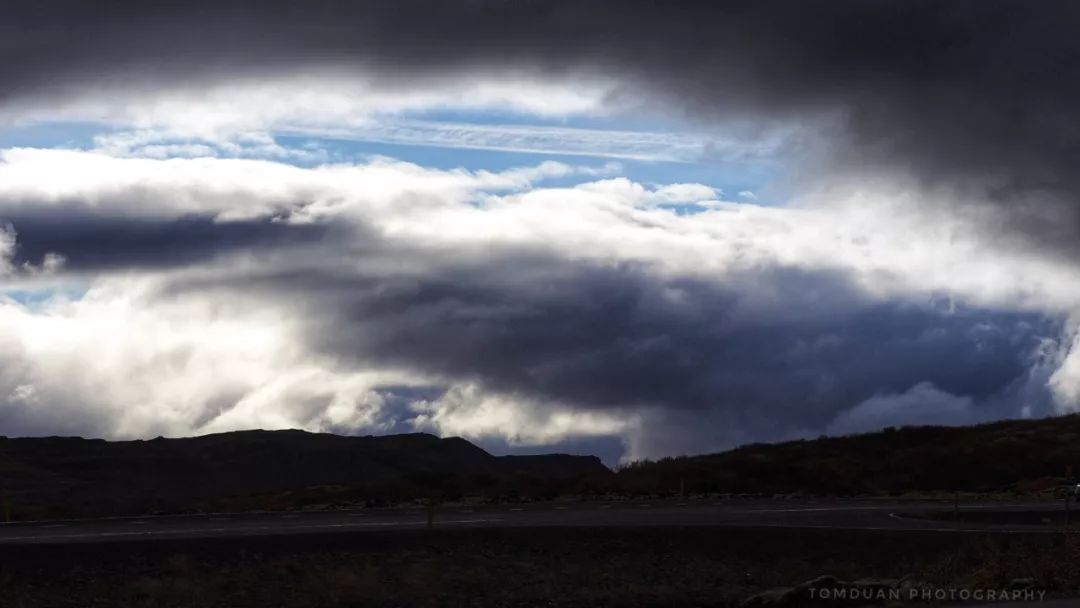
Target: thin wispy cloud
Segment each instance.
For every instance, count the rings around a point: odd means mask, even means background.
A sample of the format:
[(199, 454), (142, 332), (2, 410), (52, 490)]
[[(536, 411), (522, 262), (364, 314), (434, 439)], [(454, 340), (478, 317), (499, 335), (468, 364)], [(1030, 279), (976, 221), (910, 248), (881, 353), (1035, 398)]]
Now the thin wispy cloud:
[(685, 163), (700, 161), (707, 152), (720, 158), (737, 159), (768, 156), (777, 153), (778, 144), (770, 142), (709, 139), (696, 134), (575, 128), (551, 126), (533, 126), (389, 119), (372, 121), (368, 124), (347, 128), (291, 127), (285, 124), (280, 130), (283, 134), (353, 141), (542, 154)]
[[(708, 153), (715, 160), (744, 161), (761, 158), (770, 160), (780, 153), (781, 141), (707, 139), (699, 135), (671, 132), (629, 131), (548, 126), (483, 124), (383, 118), (352, 127), (282, 124), (269, 131), (227, 133), (213, 138), (190, 137), (178, 132), (151, 129), (114, 131), (93, 137), (94, 149), (116, 155), (160, 158), (177, 157), (224, 156), (293, 160), (308, 163), (330, 160), (325, 147), (328, 141), (339, 141), (534, 154), (566, 157), (571, 156), (655, 162), (697, 163)], [(281, 137), (302, 138), (304, 145), (286, 145), (277, 140)]]

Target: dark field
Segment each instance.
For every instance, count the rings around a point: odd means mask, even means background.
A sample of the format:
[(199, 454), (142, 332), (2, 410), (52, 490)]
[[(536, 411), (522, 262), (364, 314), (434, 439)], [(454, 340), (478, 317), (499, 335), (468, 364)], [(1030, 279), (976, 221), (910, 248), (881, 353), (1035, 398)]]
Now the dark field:
[[(736, 606), (755, 593), (828, 575), (847, 581), (859, 579), (906, 579), (902, 584), (1005, 588), (1022, 583), (1060, 595), (1080, 589), (1080, 541), (1068, 534), (1002, 535), (902, 531), (700, 527), (628, 528), (545, 528), (442, 529), (142, 542), (8, 546), (0, 548), (0, 604), (7, 607), (70, 606), (166, 607), (245, 606), (307, 607), (326, 606)], [(786, 605), (812, 605), (808, 599), (788, 596)]]
[(960, 522), (981, 524), (1015, 526), (1037, 526), (1041, 525), (1070, 526), (1075, 533), (1080, 525), (1080, 514), (1074, 508), (1070, 513), (1059, 507), (1058, 508), (1036, 509), (996, 510), (992, 509), (982, 510), (962, 509), (955, 513), (947, 509), (928, 510), (920, 512), (901, 513), (897, 515), (908, 518), (933, 520), (945, 522)]

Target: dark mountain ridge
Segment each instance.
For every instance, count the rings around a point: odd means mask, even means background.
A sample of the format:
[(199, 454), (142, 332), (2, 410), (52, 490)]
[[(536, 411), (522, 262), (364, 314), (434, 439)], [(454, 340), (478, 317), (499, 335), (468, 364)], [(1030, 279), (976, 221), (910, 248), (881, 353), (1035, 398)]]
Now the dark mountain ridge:
[(837, 496), (967, 492), (1027, 494), (1062, 491), (1080, 481), (1080, 414), (1037, 419), (1008, 420), (963, 427), (924, 426), (890, 427), (878, 432), (767, 444), (753, 444), (720, 453), (637, 462), (619, 468), (617, 476), (621, 491), (632, 493), (674, 492), (680, 489), (696, 493), (804, 494)]
[(187, 438), (119, 441), (72, 437), (0, 438), (0, 495), (15, 519), (237, 508), (292, 508), (314, 503), (377, 503), (423, 498), (450, 498), (468, 493), (521, 496), (522, 492), (554, 494), (571, 491), (575, 484), (614, 475), (597, 457), (559, 454), (523, 457), (495, 456), (461, 438), (442, 438), (422, 433), (398, 435), (354, 437), (294, 430), (274, 431), (251, 430)]
[(354, 437), (291, 431), (244, 431), (188, 438), (114, 442), (66, 437), (0, 439), (0, 518), (26, 519), (168, 512), (378, 505), (414, 500), (478, 497), (490, 500), (550, 499), (560, 495), (791, 494), (846, 496), (952, 492), (1034, 493), (1059, 492), (1080, 480), (1080, 414), (1033, 420), (1011, 420), (966, 427), (913, 426), (856, 435), (748, 445), (727, 452), (630, 463), (610, 472), (597, 457), (560, 454), (497, 457), (463, 439), (420, 434)]

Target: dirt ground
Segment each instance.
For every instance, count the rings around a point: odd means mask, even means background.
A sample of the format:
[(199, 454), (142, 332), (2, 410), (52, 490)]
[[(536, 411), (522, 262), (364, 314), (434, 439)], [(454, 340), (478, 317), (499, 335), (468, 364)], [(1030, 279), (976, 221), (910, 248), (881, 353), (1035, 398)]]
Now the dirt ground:
[[(996, 536), (856, 530), (694, 528), (530, 528), (372, 532), (223, 539), (23, 546), (0, 546), (0, 607), (68, 606), (165, 607), (478, 606), (737, 606), (756, 594), (825, 576), (866, 585), (916, 584), (1003, 588), (1022, 582), (1055, 595), (1080, 589), (1080, 543), (1071, 535)], [(760, 605), (810, 605), (809, 598), (775, 592), (753, 601)], [(824, 605), (857, 605), (833, 601)]]

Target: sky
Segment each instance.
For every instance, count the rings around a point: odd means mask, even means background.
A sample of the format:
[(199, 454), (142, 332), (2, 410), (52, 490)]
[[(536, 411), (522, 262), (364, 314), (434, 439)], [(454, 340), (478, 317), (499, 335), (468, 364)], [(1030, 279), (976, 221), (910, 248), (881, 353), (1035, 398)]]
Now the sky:
[(175, 3), (14, 0), (0, 26), (0, 436), (75, 435), (123, 439), (289, 428), (358, 435), (416, 432), (465, 437), (496, 453), (593, 452), (609, 463), (719, 451), (748, 443), (854, 433), (912, 424), (964, 424), (1080, 411), (1080, 267), (1080, 43), (1080, 6), (1070, 2), (838, 0), (830, 3), (607, 0), (373, 0), (361, 3), (224, 0)]

